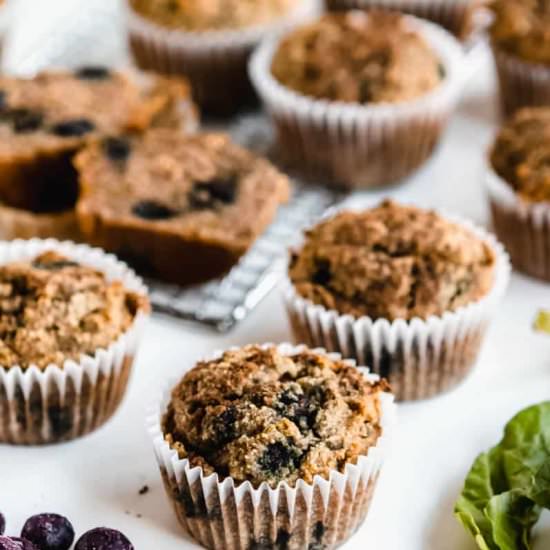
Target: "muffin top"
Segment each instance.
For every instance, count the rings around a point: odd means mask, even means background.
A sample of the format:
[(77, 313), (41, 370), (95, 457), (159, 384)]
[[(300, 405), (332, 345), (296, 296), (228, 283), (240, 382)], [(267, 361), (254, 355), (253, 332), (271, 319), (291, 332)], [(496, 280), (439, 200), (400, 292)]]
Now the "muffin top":
[(80, 174), (81, 195), (77, 208), (80, 213), (137, 225), (149, 224), (160, 231), (176, 233), (194, 240), (203, 238), (213, 242), (226, 242), (239, 247), (248, 245), (271, 219), (278, 204), (286, 200), (289, 193), (289, 180), (270, 163), (233, 143), (227, 135), (218, 133), (206, 133), (186, 136), (177, 130), (150, 130), (141, 136), (109, 138), (90, 146), (78, 155), (75, 162)]
[(201, 362), (185, 375), (173, 392), (163, 424), (164, 437), (182, 458), (188, 458), (192, 466), (201, 466), (207, 475), (216, 472), (222, 479), (231, 475), (236, 484), (248, 480), (256, 487), (265, 482), (274, 487), (282, 480), (293, 486), (299, 478), (311, 483), (316, 474), (328, 478), (331, 470), (343, 471), (347, 463), (356, 463), (359, 455), (366, 455), (382, 433), (380, 393), (388, 389), (386, 382), (370, 383), (358, 368), (309, 350), (292, 355), (283, 355), (274, 347), (247, 346), (243, 348), (226, 352), (218, 359)]
[(185, 114), (179, 112), (179, 104), (184, 100), (189, 101), (190, 91), (185, 81), (151, 76), (133, 77), (101, 67), (83, 67), (74, 72), (62, 71), (49, 71), (40, 73), (33, 78), (21, 78), (9, 76), (0, 76), (0, 158), (12, 158), (40, 152), (54, 153), (74, 150), (94, 136), (123, 131), (141, 131), (158, 122), (161, 126), (178, 126), (177, 119)]
[(368, 316), (374, 319), (383, 318), (392, 321), (398, 319), (426, 318), (432, 315), (438, 316), (480, 299), (488, 293), (493, 284), (496, 258), (490, 246), (466, 228), (446, 220), (434, 212), (403, 206), (386, 200), (379, 207), (360, 212), (345, 211), (321, 223), (307, 232), (303, 248), (292, 255), (289, 271), (290, 279), (300, 295), (318, 305), (357, 317)]
[(539, 107), (522, 109), (514, 114), (501, 129), (498, 134), (490, 154), (490, 160), (495, 171), (525, 200), (535, 202), (550, 201), (550, 107)]
[(369, 15), (362, 12), (352, 12), (345, 14), (329, 14), (310, 24), (293, 31), (280, 44), (274, 56), (271, 69), (275, 78), (285, 86), (305, 95), (321, 99), (365, 104), (369, 103), (398, 102), (412, 100), (433, 90), (443, 79), (443, 69), (435, 52), (402, 14), (373, 11)]
[(48, 251), (31, 260), (14, 262), (0, 266), (0, 365), (8, 368), (15, 365), (25, 368), (34, 365), (44, 369), (50, 364), (62, 365), (67, 359), (78, 360), (83, 354), (94, 355), (98, 348), (106, 348), (129, 328), (139, 310), (147, 310), (149, 306), (145, 297), (126, 290), (120, 282), (108, 282), (103, 273), (77, 263), (53, 251)]
[(491, 29), (492, 40), (500, 47), (509, 53), (530, 62), (546, 64), (550, 62), (550, 1), (546, 0), (493, 0), (490, 5), (494, 14), (494, 19)]
[(135, 11), (157, 23), (167, 27), (192, 31), (201, 31), (231, 29), (236, 29), (269, 23), (289, 12), (300, 0), (131, 0), (131, 5)]

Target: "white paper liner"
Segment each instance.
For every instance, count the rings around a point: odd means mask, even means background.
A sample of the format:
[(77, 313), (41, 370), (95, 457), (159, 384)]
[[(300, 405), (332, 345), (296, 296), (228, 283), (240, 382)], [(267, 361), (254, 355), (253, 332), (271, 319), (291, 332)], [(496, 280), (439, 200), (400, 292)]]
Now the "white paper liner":
[(457, 36), (464, 37), (472, 27), (472, 18), (475, 8), (481, 4), (480, 0), (326, 0), (327, 7), (339, 10), (380, 8), (404, 12), (431, 20), (443, 26)]
[(495, 231), (509, 253), (514, 267), (527, 274), (546, 281), (550, 281), (550, 202), (529, 203), (516, 194), (511, 186), (495, 173), (491, 166), (487, 166), (486, 185), (489, 196)]
[(310, 177), (349, 187), (365, 187), (395, 182), (410, 174), (427, 160), (436, 146), (458, 100), (467, 76), (467, 67), (464, 54), (459, 42), (449, 33), (432, 23), (409, 16), (404, 16), (411, 27), (425, 37), (437, 54), (445, 70), (445, 79), (436, 89), (416, 100), (406, 102), (363, 105), (309, 98), (281, 85), (271, 73), (272, 59), (284, 34), (266, 39), (252, 56), (249, 66), (251, 80), (277, 127), (278, 147), (283, 161), (304, 172)]
[(504, 115), (509, 116), (522, 107), (550, 105), (550, 66), (525, 61), (502, 50), (496, 44), (492, 44), (499, 83), (502, 109)]
[[(45, 444), (73, 439), (94, 430), (106, 421), (114, 412), (123, 398), (132, 364), (148, 312), (140, 310), (128, 330), (106, 349), (99, 349), (94, 356), (82, 356), (79, 362), (68, 360), (61, 366), (53, 364), (44, 369), (33, 366), (23, 369), (16, 365), (0, 367), (0, 442), (16, 444)], [(27, 241), (0, 242), (0, 264), (32, 258), (45, 251), (54, 250), (76, 261), (105, 273), (107, 280), (120, 280), (126, 289), (145, 296), (146, 288), (139, 277), (123, 263), (99, 249), (66, 241), (32, 239)]]
[(441, 316), (431, 316), (426, 320), (415, 318), (409, 321), (399, 319), (391, 322), (385, 319), (373, 320), (367, 316), (357, 318), (350, 315), (342, 315), (337, 312), (315, 304), (299, 295), (287, 276), (284, 282), (284, 297), (295, 339), (311, 346), (320, 346), (356, 360), (360, 364), (368, 365), (371, 370), (388, 380), (398, 400), (414, 400), (428, 398), (450, 389), (463, 380), (475, 363), (488, 323), (505, 292), (509, 281), (511, 269), (509, 257), (503, 247), (492, 234), (466, 220), (453, 216), (444, 216), (449, 220), (464, 226), (490, 245), (496, 256), (495, 277), (492, 289), (483, 299), (451, 312), (446, 312)]
[[(153, 440), (155, 452), (167, 491), (179, 519), (186, 531), (205, 547), (220, 550), (253, 548), (254, 543), (274, 548), (277, 538), (289, 536), (288, 548), (307, 548), (311, 544), (323, 542), (317, 547), (334, 547), (352, 535), (365, 519), (396, 419), (396, 408), (393, 395), (381, 392), (381, 423), (383, 431), (375, 446), (369, 449), (368, 455), (360, 457), (356, 465), (347, 464), (344, 472), (332, 471), (329, 480), (316, 476), (312, 484), (299, 480), (294, 488), (282, 481), (274, 490), (266, 482), (256, 489), (248, 481), (236, 486), (231, 478), (220, 481), (217, 474), (205, 476), (201, 467), (190, 467), (188, 460), (180, 458), (164, 439), (161, 425), (163, 416), (171, 396), (172, 384), (165, 388), (151, 408), (147, 421), (148, 431)], [(276, 347), (282, 354), (290, 355), (304, 351), (305, 347), (283, 343)], [(374, 381), (379, 379), (363, 367), (359, 367), (367, 378)], [(332, 359), (340, 359), (340, 354), (328, 354)], [(327, 353), (321, 349), (314, 349), (319, 353)]]
[(301, 0), (290, 13), (277, 19), (271, 24), (258, 25), (242, 29), (199, 31), (187, 31), (179, 29), (170, 29), (158, 24), (134, 11), (129, 0), (125, 0), (124, 4), (131, 51), (137, 64), (142, 68), (168, 74), (185, 74), (190, 80), (193, 88), (194, 98), (206, 111), (217, 112), (236, 110), (251, 101), (252, 91), (247, 75), (246, 66), (250, 54), (265, 35), (278, 31), (298, 22), (313, 16), (319, 12), (318, 0)]

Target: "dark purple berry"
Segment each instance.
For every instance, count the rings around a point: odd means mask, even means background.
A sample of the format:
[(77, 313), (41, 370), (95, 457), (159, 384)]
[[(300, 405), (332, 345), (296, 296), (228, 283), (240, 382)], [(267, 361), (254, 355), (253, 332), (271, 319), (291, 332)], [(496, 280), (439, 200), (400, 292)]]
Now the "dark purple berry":
[(132, 209), (133, 214), (141, 218), (149, 220), (160, 220), (169, 219), (177, 215), (176, 211), (158, 202), (149, 200), (144, 200), (135, 204)]
[(11, 123), (13, 130), (17, 133), (27, 133), (36, 131), (43, 125), (43, 117), (42, 113), (28, 109), (22, 108), (14, 109), (8, 110), (2, 113), (2, 117)]
[(41, 550), (68, 550), (71, 546), (74, 540), (75, 535), (74, 530), (71, 524), (65, 517), (55, 514), (39, 514), (28, 519), (23, 528), (21, 533), (21, 537), (30, 541), (36, 545)]
[(213, 208), (220, 204), (232, 204), (235, 200), (237, 189), (237, 182), (234, 176), (222, 179), (216, 179), (205, 182), (195, 182), (189, 197), (190, 205), (196, 209), (202, 209)]
[(0, 514), (0, 535), (3, 535), (5, 531), (5, 528), (6, 524), (4, 515), (1, 512)]
[(103, 143), (104, 149), (107, 155), (111, 160), (116, 161), (123, 161), (127, 159), (130, 154), (131, 148), (129, 140), (124, 138), (109, 137), (105, 139)]
[(134, 550), (134, 547), (127, 537), (117, 530), (106, 528), (96, 528), (85, 533), (76, 543), (75, 550)]
[(102, 80), (106, 79), (110, 77), (110, 72), (108, 68), (100, 66), (85, 66), (78, 69), (75, 74), (78, 78), (86, 80)]
[(20, 550), (20, 546), (15, 542), (8, 537), (2, 536), (0, 536), (0, 550)]
[(24, 539), (17, 537), (9, 537), (12, 541), (16, 543), (18, 550), (39, 550), (33, 543), (25, 539)]
[(52, 128), (52, 132), (61, 137), (80, 137), (94, 130), (95, 128), (94, 124), (86, 119), (74, 119), (72, 120), (65, 121), (55, 124)]

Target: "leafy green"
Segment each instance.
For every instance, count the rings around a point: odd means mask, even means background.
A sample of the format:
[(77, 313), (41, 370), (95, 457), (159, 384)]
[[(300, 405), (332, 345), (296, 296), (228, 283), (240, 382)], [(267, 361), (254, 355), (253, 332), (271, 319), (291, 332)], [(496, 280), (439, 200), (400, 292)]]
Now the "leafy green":
[(455, 506), (455, 516), (472, 535), (481, 550), (530, 550), (530, 532), (540, 516), (543, 507), (550, 509), (550, 401), (524, 409), (505, 426), (504, 436), (499, 444), (476, 459), (466, 479), (463, 490)]

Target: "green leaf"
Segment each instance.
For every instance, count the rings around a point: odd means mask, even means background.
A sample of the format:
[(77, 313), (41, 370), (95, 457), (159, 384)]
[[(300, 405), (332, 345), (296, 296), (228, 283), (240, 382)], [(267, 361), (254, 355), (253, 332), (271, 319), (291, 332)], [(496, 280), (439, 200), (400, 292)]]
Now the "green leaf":
[(481, 454), (474, 463), (466, 479), (462, 493), (455, 506), (455, 516), (471, 534), (481, 550), (529, 550), (531, 529), (540, 517), (541, 507), (550, 508), (550, 401), (527, 408), (516, 416), (507, 424), (502, 441), (488, 452)]

